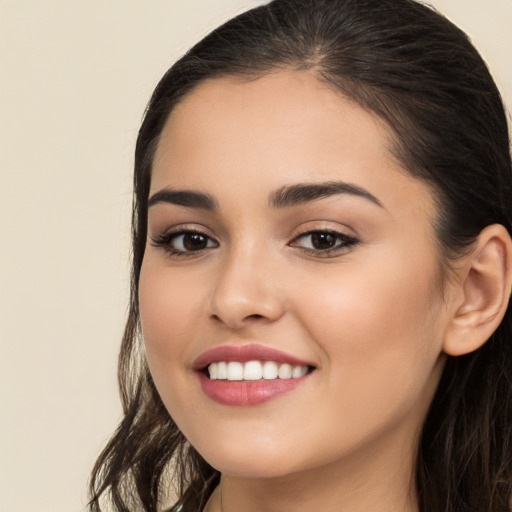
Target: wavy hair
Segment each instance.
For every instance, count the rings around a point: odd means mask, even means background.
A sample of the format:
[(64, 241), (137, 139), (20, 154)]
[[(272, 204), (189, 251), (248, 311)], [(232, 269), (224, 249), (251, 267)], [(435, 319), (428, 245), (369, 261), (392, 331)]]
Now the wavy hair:
[[(119, 383), (125, 417), (95, 464), (90, 483), (90, 511), (100, 511), (102, 496), (109, 495), (109, 510), (156, 512), (172, 478), (178, 496), (172, 510), (187, 512), (201, 511), (221, 476), (187, 442), (162, 403), (149, 373), (142, 347), (139, 318), (138, 285), (146, 238), (148, 197), (154, 151), (169, 113), (184, 96), (206, 79), (230, 75), (253, 79), (282, 68), (308, 71), (386, 121), (394, 135), (394, 153), (411, 175), (431, 185), (438, 208), (436, 228), (440, 258), (445, 269), (473, 242), (484, 227), (497, 222), (512, 232), (512, 172), (506, 115), (500, 95), (485, 64), (464, 33), (432, 8), (412, 0), (276, 0), (241, 14), (213, 31), (172, 66), (157, 85), (146, 111), (136, 144), (132, 232), (133, 238), (130, 308), (119, 358)], [(449, 358), (422, 431), (416, 466), (416, 482), (421, 512), (509, 512), (512, 483), (512, 311), (509, 304), (504, 320), (489, 340), (475, 353)]]

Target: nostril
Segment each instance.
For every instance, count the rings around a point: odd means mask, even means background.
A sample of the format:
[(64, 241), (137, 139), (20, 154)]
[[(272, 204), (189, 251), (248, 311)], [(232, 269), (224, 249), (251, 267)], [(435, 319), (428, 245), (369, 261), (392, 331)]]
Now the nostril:
[(264, 316), (260, 314), (251, 314), (253, 315), (249, 315), (245, 318), (250, 319), (254, 319), (256, 320), (265, 318), (264, 317)]

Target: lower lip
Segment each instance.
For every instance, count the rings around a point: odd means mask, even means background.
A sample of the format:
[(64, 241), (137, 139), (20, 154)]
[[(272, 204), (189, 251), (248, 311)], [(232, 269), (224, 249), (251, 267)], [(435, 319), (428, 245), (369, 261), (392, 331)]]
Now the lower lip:
[(211, 380), (203, 373), (199, 373), (200, 381), (203, 392), (211, 399), (223, 405), (240, 406), (248, 406), (257, 405), (274, 399), (293, 391), (305, 382), (309, 374), (299, 378), (250, 381)]

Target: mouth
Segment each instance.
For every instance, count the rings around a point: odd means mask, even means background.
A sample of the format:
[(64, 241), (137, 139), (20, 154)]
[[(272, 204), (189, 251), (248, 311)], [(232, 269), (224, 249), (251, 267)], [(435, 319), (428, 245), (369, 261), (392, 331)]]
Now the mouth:
[(195, 362), (193, 366), (198, 375), (204, 393), (213, 400), (223, 405), (244, 406), (261, 404), (290, 392), (302, 385), (317, 368), (315, 365), (286, 353), (267, 347), (259, 345), (243, 345), (241, 346), (221, 346), (208, 351), (201, 355)]
[(262, 380), (275, 380), (298, 379), (314, 371), (314, 367), (310, 365), (293, 365), (286, 363), (282, 363), (275, 361), (267, 361), (253, 360), (248, 362), (236, 361), (223, 361), (213, 362), (204, 368), (204, 372), (207, 378), (211, 380), (238, 381), (242, 382), (246, 381), (250, 382)]

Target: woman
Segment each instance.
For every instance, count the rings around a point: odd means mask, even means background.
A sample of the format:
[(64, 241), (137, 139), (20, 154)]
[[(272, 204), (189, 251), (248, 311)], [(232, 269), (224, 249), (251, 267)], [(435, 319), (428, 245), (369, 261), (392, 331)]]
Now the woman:
[(209, 34), (165, 74), (153, 95), (137, 140), (133, 232), (133, 274), (130, 312), (120, 356), (120, 380), (126, 417), (93, 469), (91, 510), (100, 510), (100, 496), (110, 494), (109, 510), (158, 510), (174, 481), (178, 493), (172, 510), (219, 512), (275, 510), (378, 511), (509, 511), (512, 485), (512, 325), (509, 301), (512, 284), (512, 176), (506, 119), (500, 96), (481, 58), (462, 32), (434, 11), (411, 0), (277, 0), (241, 15)]

